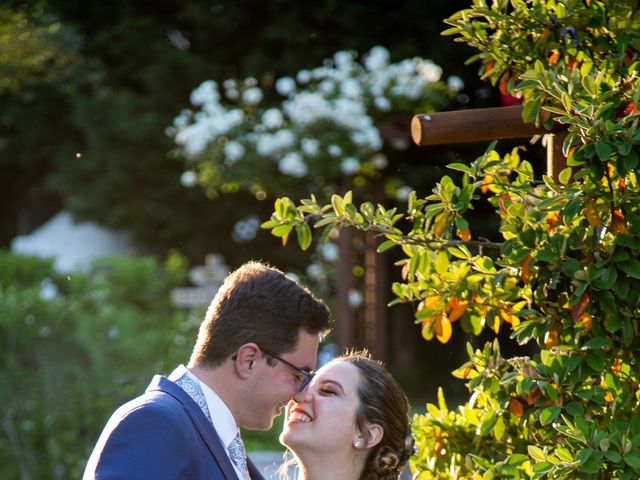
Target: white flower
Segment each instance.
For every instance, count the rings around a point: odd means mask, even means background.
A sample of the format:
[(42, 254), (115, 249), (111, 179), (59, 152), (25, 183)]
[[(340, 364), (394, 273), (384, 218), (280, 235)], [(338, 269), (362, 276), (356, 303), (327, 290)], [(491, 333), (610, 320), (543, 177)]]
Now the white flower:
[(219, 95), (216, 82), (212, 80), (207, 80), (194, 90), (192, 92), (190, 98), (191, 103), (195, 106), (201, 106), (210, 103), (217, 103), (219, 100)]
[(227, 98), (229, 98), (231, 100), (237, 100), (239, 97), (239, 91), (236, 89), (229, 89), (225, 91)]
[(286, 155), (279, 161), (278, 166), (279, 170), (284, 174), (292, 176), (298, 178), (304, 177), (308, 172), (308, 168), (302, 157), (299, 153), (295, 152), (291, 152)]
[(391, 147), (395, 149), (395, 150), (402, 151), (406, 150), (409, 146), (410, 144), (409, 139), (402, 137), (395, 137), (390, 140)]
[(275, 84), (275, 88), (278, 93), (283, 96), (289, 96), (294, 93), (295, 93), (296, 87), (295, 81), (290, 77), (282, 77), (277, 80)]
[(225, 90), (235, 89), (237, 88), (237, 84), (236, 80), (232, 79), (226, 79), (223, 83), (223, 88), (224, 86)]
[(242, 144), (235, 140), (231, 140), (226, 143), (224, 147), (225, 163), (232, 165), (245, 154), (245, 148)]
[(360, 85), (355, 79), (349, 78), (343, 81), (340, 85), (340, 94), (346, 97), (352, 98), (359, 97), (362, 93)]
[(242, 220), (237, 221), (234, 225), (232, 235), (232, 239), (237, 243), (245, 243), (255, 238), (257, 232), (259, 228), (260, 224), (259, 218), (255, 215), (251, 215)]
[(362, 305), (363, 301), (363, 297), (360, 291), (359, 291), (355, 289), (349, 289), (348, 294), (348, 301), (350, 306), (354, 308), (356, 308)]
[(48, 278), (46, 278), (41, 282), (39, 295), (41, 299), (45, 301), (49, 301), (55, 299), (58, 295), (58, 289), (54, 283)]
[(296, 95), (291, 99), (284, 102), (283, 109), (288, 116), (291, 122), (304, 126), (308, 125), (316, 121), (320, 118), (333, 118), (334, 111), (332, 106), (321, 94), (314, 92), (303, 92)]
[(326, 280), (326, 275), (324, 269), (320, 264), (313, 263), (307, 266), (306, 273), (309, 277), (317, 281), (322, 281)]
[(183, 186), (187, 188), (191, 188), (195, 186), (197, 183), (197, 175), (194, 171), (188, 170), (184, 172), (183, 172), (180, 178), (180, 182)]
[(396, 189), (395, 196), (398, 201), (406, 201), (409, 197), (410, 193), (414, 190), (412, 188), (406, 185), (403, 186)]
[(464, 80), (460, 77), (456, 75), (448, 76), (447, 83), (448, 86), (452, 91), (457, 92), (461, 91), (464, 87)]
[(337, 246), (333, 243), (329, 243), (322, 245), (319, 249), (321, 254), (325, 261), (329, 262), (333, 262), (337, 260), (339, 256)]
[(343, 159), (340, 165), (341, 172), (345, 175), (352, 175), (358, 172), (360, 168), (360, 162), (356, 158), (352, 157), (347, 158)]
[(318, 155), (319, 151), (320, 144), (319, 144), (318, 140), (311, 138), (303, 138), (301, 141), (301, 148), (304, 154), (308, 156), (314, 157)]
[(342, 155), (342, 149), (339, 145), (332, 144), (326, 149), (330, 157), (336, 158)]
[(339, 51), (334, 54), (334, 61), (337, 68), (342, 70), (347, 69), (353, 66), (354, 53), (350, 51)]
[(386, 112), (391, 110), (392, 105), (389, 99), (383, 96), (376, 96), (373, 101), (374, 105), (377, 109), (381, 111)]
[(289, 129), (281, 129), (272, 134), (266, 133), (262, 134), (258, 134), (255, 141), (256, 145), (256, 149), (261, 156), (272, 156), (281, 151), (291, 148), (295, 141), (295, 135)]
[(335, 91), (336, 85), (335, 81), (332, 79), (325, 79), (320, 82), (320, 83), (318, 87), (321, 92), (326, 95), (331, 95)]
[(389, 52), (385, 47), (379, 46), (374, 46), (366, 56), (364, 62), (365, 68), (370, 71), (380, 70), (388, 65), (389, 57), (390, 56)]
[(296, 77), (297, 81), (301, 84), (305, 84), (309, 82), (312, 78), (312, 73), (308, 70), (304, 69), (299, 71)]
[(428, 60), (424, 60), (418, 59), (416, 62), (416, 70), (423, 78), (429, 82), (435, 82), (439, 81), (442, 75), (442, 68), (432, 62)]
[(177, 115), (174, 119), (173, 125), (177, 128), (175, 129), (181, 129), (187, 126), (192, 115), (191, 111), (187, 109), (183, 109), (178, 116)]
[(257, 79), (253, 77), (249, 77), (244, 80), (244, 85), (247, 87), (253, 87), (257, 85)]
[(263, 98), (263, 94), (259, 87), (251, 87), (243, 92), (242, 96), (242, 100), (246, 103), (252, 105), (257, 105)]
[(388, 165), (388, 159), (385, 155), (381, 153), (377, 153), (371, 157), (371, 162), (374, 167), (381, 170), (382, 169), (386, 168)]
[(263, 124), (269, 129), (275, 129), (281, 127), (284, 123), (284, 118), (280, 110), (276, 108), (270, 108), (264, 112), (261, 119)]

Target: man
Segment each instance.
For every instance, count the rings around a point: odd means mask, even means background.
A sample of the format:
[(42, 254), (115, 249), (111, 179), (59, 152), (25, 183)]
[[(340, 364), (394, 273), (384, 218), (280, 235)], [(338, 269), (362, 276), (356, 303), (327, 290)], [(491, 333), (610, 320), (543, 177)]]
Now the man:
[(325, 304), (278, 270), (256, 262), (249, 262), (228, 276), (214, 298), (201, 325), (196, 343), (188, 366), (179, 366), (169, 377), (155, 376), (144, 394), (119, 408), (106, 425), (87, 464), (83, 480), (139, 479), (144, 480), (204, 479), (263, 480), (262, 476), (247, 458), (239, 434), (239, 426), (249, 429), (266, 430), (272, 427), (274, 419), (291, 398), (300, 401), (313, 375), (320, 336), (327, 332), (330, 314)]

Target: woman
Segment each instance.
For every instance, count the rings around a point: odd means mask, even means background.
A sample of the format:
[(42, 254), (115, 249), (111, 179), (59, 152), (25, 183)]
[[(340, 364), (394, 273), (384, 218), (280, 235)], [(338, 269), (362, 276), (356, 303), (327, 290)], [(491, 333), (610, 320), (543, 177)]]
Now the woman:
[(413, 441), (408, 413), (409, 407), (406, 396), (398, 384), (380, 363), (372, 359), (367, 351), (347, 353), (321, 368), (308, 388), (302, 403), (291, 400), (287, 408), (284, 428), (279, 441), (291, 451), (299, 468), (299, 480), (343, 480), (396, 479), (413, 451)]

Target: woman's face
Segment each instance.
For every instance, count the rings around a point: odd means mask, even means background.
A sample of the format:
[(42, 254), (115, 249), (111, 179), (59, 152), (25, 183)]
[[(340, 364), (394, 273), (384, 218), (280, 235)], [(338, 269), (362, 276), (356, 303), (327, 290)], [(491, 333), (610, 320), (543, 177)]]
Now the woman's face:
[(279, 441), (297, 454), (303, 453), (306, 449), (311, 449), (316, 453), (334, 450), (346, 452), (351, 452), (353, 443), (358, 433), (356, 427), (356, 413), (360, 403), (357, 392), (360, 376), (358, 368), (347, 361), (338, 361), (329, 364), (319, 370), (300, 403), (291, 400), (287, 407), (284, 428)]

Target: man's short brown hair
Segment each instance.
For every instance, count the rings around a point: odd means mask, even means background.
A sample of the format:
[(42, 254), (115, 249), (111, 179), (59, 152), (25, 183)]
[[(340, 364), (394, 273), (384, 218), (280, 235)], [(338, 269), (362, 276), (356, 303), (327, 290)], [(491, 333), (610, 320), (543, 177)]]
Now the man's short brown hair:
[(259, 262), (248, 262), (227, 276), (211, 303), (200, 328), (197, 340), (189, 364), (215, 367), (231, 356), (245, 343), (254, 342), (264, 349), (277, 355), (294, 350), (297, 344), (300, 328), (311, 334), (322, 334), (328, 331), (330, 316), (327, 306), (306, 288), (287, 277), (279, 270)]

